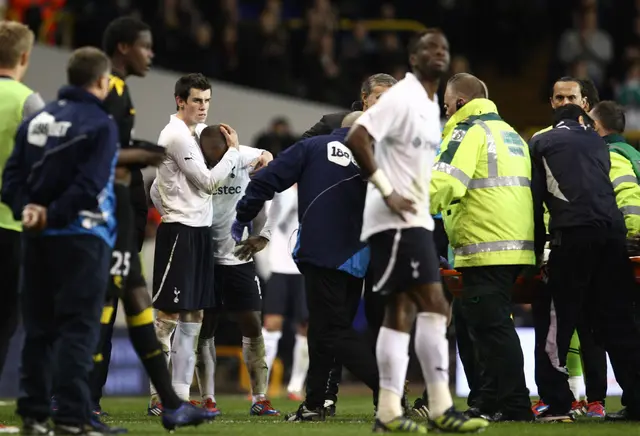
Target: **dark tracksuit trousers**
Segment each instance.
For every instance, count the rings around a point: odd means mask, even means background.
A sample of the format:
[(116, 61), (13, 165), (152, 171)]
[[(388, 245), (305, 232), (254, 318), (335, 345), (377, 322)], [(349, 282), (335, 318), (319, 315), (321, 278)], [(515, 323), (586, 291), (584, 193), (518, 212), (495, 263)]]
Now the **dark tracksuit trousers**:
[(56, 397), (58, 408), (54, 418), (54, 422), (70, 425), (83, 425), (89, 422), (91, 412), (88, 379), (93, 366), (93, 358), (99, 339), (101, 310), (104, 302), (108, 280), (111, 249), (101, 238), (90, 235), (50, 236), (32, 236), (25, 234), (23, 238), (22, 264), (23, 268), (20, 301), (25, 333), (25, 341), (22, 353), (22, 366), (17, 413), (23, 417), (43, 421), (49, 418), (51, 411), (50, 403), (52, 394)]
[[(481, 412), (486, 413), (496, 410), (496, 386), (483, 369), (480, 353), (474, 345), (470, 335), (469, 328), (463, 314), (462, 300), (456, 297), (453, 302), (453, 320), (458, 351), (469, 387), (470, 391), (467, 399), (467, 403), (470, 408), (478, 408)], [(485, 408), (489, 410), (489, 412), (485, 412)]]
[[(551, 293), (549, 287), (545, 286), (532, 303), (532, 312), (534, 321), (535, 337), (535, 379), (538, 389), (538, 393), (541, 398), (547, 398), (554, 395), (554, 391), (561, 391), (565, 389), (554, 384), (562, 381), (556, 375), (557, 370), (551, 363), (550, 356), (547, 351), (547, 343), (550, 347), (549, 351), (553, 353), (554, 348), (557, 322), (555, 307), (552, 303)], [(587, 398), (588, 402), (600, 401), (605, 403), (607, 388), (607, 370), (606, 353), (603, 347), (595, 341), (594, 332), (586, 322), (586, 318), (582, 315), (578, 320), (577, 327), (580, 343)], [(550, 328), (554, 329), (549, 337)]]
[[(378, 293), (372, 293), (373, 282), (368, 273), (364, 281), (364, 309), (369, 331), (373, 339), (371, 343), (374, 354), (376, 345), (377, 335), (383, 322), (386, 297)], [(329, 374), (326, 390), (325, 399), (337, 403), (338, 397), (339, 386), (342, 376), (342, 364), (337, 360)], [(360, 303), (360, 298), (356, 302), (355, 298), (351, 303), (356, 306), (351, 309), (355, 310), (354, 317)]]
[(635, 279), (626, 249), (624, 235), (609, 228), (595, 228), (577, 227), (552, 234), (551, 253), (548, 264), (548, 286), (555, 310), (555, 320), (551, 319), (551, 340), (555, 335), (555, 343), (548, 344), (549, 363), (555, 371), (548, 370), (548, 384), (557, 387), (543, 396), (542, 400), (551, 407), (549, 413), (566, 414), (570, 409), (573, 398), (567, 382), (566, 361), (570, 340), (574, 330), (582, 321), (591, 332), (596, 342), (604, 347), (609, 356), (616, 377), (624, 392), (624, 400), (631, 417), (640, 419), (640, 334), (633, 311)]
[(363, 280), (338, 270), (317, 267), (309, 264), (299, 264), (299, 268), (304, 277), (309, 313), (308, 339), (309, 353), (309, 368), (307, 377), (306, 396), (305, 403), (309, 409), (321, 408), (325, 402), (329, 373), (336, 362), (342, 364), (356, 377), (374, 391), (374, 401), (377, 405), (378, 381), (378, 372), (375, 356), (371, 346), (361, 339), (352, 326), (362, 293)]
[(485, 413), (502, 412), (503, 419), (524, 420), (533, 419), (530, 404), (529, 394), (524, 377), (524, 359), (519, 339), (511, 315), (512, 304), (511, 299), (512, 288), (523, 267), (516, 265), (501, 266), (470, 267), (457, 269), (463, 274), (463, 290), (458, 314), (466, 325), (469, 338), (473, 345), (475, 355), (480, 364), (479, 368), (465, 369), (470, 375), (475, 392), (474, 405)]
[(0, 376), (6, 360), (11, 339), (16, 330), (19, 318), (18, 307), (18, 292), (20, 269), (20, 251), (21, 233), (16, 231), (0, 228), (0, 251), (3, 255), (3, 259), (0, 263), (0, 277), (2, 277), (2, 282), (0, 285), (0, 301), (2, 301), (3, 310), (0, 319)]

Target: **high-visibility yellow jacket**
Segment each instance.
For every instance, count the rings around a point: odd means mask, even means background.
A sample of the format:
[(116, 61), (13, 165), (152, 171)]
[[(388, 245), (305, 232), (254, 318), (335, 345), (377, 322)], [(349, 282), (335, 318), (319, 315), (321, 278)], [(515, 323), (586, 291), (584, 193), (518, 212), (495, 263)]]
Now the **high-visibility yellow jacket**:
[[(632, 163), (628, 158), (616, 151), (620, 147), (631, 147), (622, 135), (613, 134), (604, 137), (605, 142), (609, 145), (611, 162), (610, 176), (614, 189), (617, 204), (624, 216), (628, 236), (632, 236), (640, 233), (640, 187), (637, 176)], [(631, 148), (631, 152), (640, 154), (635, 149)]]
[(535, 265), (533, 204), (530, 186), (531, 178), (531, 162), (527, 144), (514, 129), (501, 119), (493, 102), (486, 99), (474, 99), (465, 105), (449, 119), (444, 128), (440, 153), (433, 168), (430, 189), (431, 202), (430, 213), (435, 214), (442, 211), (445, 226), (454, 254), (456, 267), (465, 267), (499, 265)]

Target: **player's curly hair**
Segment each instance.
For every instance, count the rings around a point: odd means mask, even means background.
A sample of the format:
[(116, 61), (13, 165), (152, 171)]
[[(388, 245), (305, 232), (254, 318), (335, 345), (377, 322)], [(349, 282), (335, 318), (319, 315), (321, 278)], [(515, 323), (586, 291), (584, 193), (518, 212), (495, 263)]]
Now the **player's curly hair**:
[(138, 38), (140, 33), (144, 31), (150, 31), (149, 25), (139, 20), (132, 17), (119, 17), (111, 22), (107, 27), (103, 36), (103, 49), (108, 56), (111, 57), (116, 54), (119, 44), (133, 45)]

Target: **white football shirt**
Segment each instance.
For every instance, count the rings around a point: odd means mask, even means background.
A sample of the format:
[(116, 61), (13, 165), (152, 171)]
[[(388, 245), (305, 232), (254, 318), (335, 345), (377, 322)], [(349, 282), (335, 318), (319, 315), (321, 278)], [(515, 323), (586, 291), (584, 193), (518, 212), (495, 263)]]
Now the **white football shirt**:
[(239, 165), (240, 152), (234, 148), (228, 150), (221, 161), (212, 169), (208, 169), (198, 142), (198, 136), (207, 125), (201, 123), (196, 128), (194, 136), (186, 124), (173, 114), (170, 121), (160, 134), (158, 141), (159, 145), (166, 147), (166, 156), (164, 160), (156, 170), (156, 181), (162, 208), (166, 212), (162, 217), (163, 222), (175, 222), (194, 227), (206, 227), (211, 226), (213, 218), (212, 200), (213, 196), (218, 190), (221, 182), (231, 174), (233, 168)]
[(297, 188), (295, 185), (276, 196), (280, 196), (281, 206), (281, 210), (279, 215), (276, 219), (271, 239), (269, 243), (269, 263), (271, 272), (281, 274), (301, 274), (293, 258), (292, 253), (297, 240), (298, 222), (298, 207)]
[[(250, 181), (250, 174), (253, 169), (252, 162), (262, 155), (263, 150), (241, 145), (238, 164), (225, 179), (221, 181), (213, 196), (213, 222), (212, 227), (215, 244), (215, 263), (223, 265), (234, 265), (248, 263), (239, 259), (233, 254), (236, 244), (231, 235), (231, 226), (236, 217), (236, 204), (243, 196), (246, 188)], [(258, 223), (259, 219), (255, 219), (252, 235), (259, 234), (270, 240), (273, 220), (268, 219), (263, 228)]]
[(372, 235), (386, 230), (419, 227), (432, 231), (434, 227), (433, 220), (429, 213), (429, 187), (432, 167), (436, 150), (440, 142), (440, 110), (437, 98), (430, 100), (423, 86), (412, 73), (407, 73), (404, 78), (382, 95), (378, 103), (369, 109), (356, 121), (357, 125), (363, 126), (374, 139), (374, 153), (378, 167), (384, 171), (396, 192), (400, 195), (415, 202), (416, 214), (405, 214), (405, 222), (387, 207), (381, 194), (373, 184), (369, 183), (365, 207), (361, 237), (363, 241)]
[[(240, 166), (233, 168), (227, 179), (221, 180), (217, 190), (213, 195), (212, 208), (213, 221), (211, 226), (215, 245), (214, 257), (216, 264), (227, 265), (236, 265), (251, 262), (238, 259), (233, 253), (236, 245), (231, 235), (231, 226), (236, 217), (236, 204), (242, 197), (249, 182), (249, 173), (254, 169), (250, 164), (262, 154), (263, 150), (240, 145)], [(268, 214), (265, 206), (253, 221), (253, 229), (250, 235), (259, 235), (271, 240), (273, 228), (280, 213), (280, 203), (275, 197)], [(166, 214), (162, 203), (157, 178), (153, 183), (150, 190), (150, 197), (154, 206), (163, 218)]]

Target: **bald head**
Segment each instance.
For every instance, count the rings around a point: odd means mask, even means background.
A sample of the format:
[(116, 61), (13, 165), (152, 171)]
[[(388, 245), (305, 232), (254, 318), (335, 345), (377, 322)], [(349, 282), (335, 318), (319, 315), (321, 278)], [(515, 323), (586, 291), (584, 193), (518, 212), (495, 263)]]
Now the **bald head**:
[(479, 98), (488, 98), (488, 90), (486, 84), (475, 76), (468, 73), (459, 73), (451, 77), (448, 82), (445, 92), (444, 100), (447, 118), (451, 116), (467, 103), (472, 100)]
[(221, 130), (221, 125), (217, 124), (215, 125), (211, 125), (202, 130), (200, 137), (200, 146), (204, 156), (210, 166), (213, 166), (222, 159), (228, 148), (225, 138)]
[(477, 98), (488, 98), (488, 91), (485, 83), (472, 74), (466, 73), (460, 73), (451, 77), (448, 82), (447, 86), (452, 88), (456, 93), (467, 98), (469, 100)]
[(345, 117), (342, 122), (341, 127), (344, 128), (353, 126), (354, 122), (365, 112), (359, 111), (355, 111), (345, 116)]

